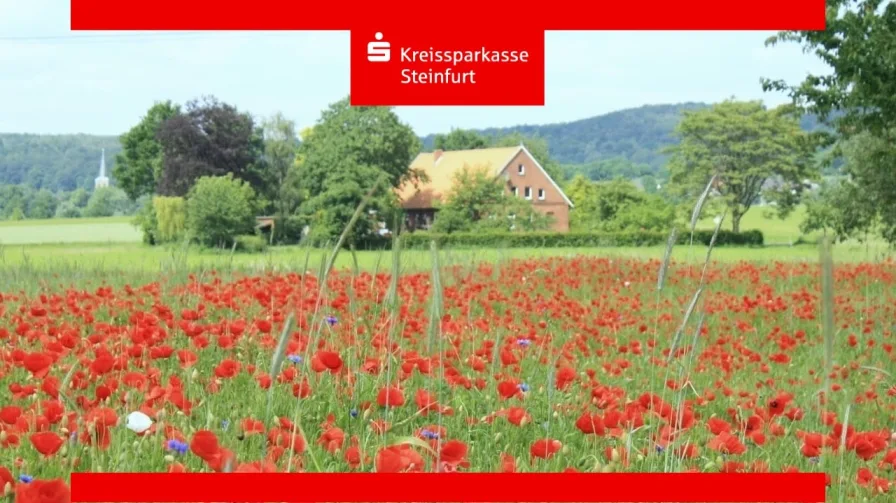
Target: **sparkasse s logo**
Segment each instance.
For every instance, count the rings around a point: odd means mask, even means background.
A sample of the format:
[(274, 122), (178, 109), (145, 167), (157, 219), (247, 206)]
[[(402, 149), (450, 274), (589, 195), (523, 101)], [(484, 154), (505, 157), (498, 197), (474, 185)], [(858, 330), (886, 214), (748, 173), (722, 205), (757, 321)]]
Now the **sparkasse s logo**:
[(376, 32), (375, 37), (376, 41), (369, 42), (367, 51), (368, 57), (368, 61), (373, 62), (389, 62), (391, 55), (390, 43), (382, 41), (384, 35), (380, 32)]

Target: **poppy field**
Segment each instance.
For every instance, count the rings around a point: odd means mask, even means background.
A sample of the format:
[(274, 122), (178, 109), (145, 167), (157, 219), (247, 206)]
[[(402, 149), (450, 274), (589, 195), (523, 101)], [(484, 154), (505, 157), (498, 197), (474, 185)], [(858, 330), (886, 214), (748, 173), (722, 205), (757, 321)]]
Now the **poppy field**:
[(584, 256), (506, 260), (395, 274), (337, 269), (325, 276), (285, 272), (242, 274), (210, 271), (137, 284), (103, 281), (88, 285), (46, 285), (35, 291), (0, 291), (0, 487), (11, 502), (69, 502), (71, 472), (563, 472), (822, 472), (827, 475), (830, 501), (890, 501), (896, 491), (896, 336), (896, 262), (838, 263), (830, 271), (833, 287), (826, 298), (822, 264), (805, 262), (693, 263)]

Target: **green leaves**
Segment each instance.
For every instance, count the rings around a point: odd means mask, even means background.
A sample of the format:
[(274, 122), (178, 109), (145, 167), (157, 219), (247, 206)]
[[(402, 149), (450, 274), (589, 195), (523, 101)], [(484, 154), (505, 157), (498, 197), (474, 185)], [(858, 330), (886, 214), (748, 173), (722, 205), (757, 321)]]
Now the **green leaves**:
[(707, 183), (714, 175), (718, 178), (713, 188), (724, 201), (731, 215), (733, 231), (738, 232), (740, 218), (762, 196), (775, 201), (784, 213), (796, 204), (803, 189), (803, 180), (815, 178), (817, 170), (812, 161), (814, 145), (807, 134), (802, 131), (791, 107), (768, 110), (758, 101), (745, 102), (725, 101), (705, 110), (686, 113), (676, 130), (681, 139), (680, 144), (670, 148), (670, 183), (672, 190), (688, 197), (695, 197), (705, 189)]
[(452, 186), (463, 190), (454, 190), (446, 196), (434, 224), (434, 231), (448, 233), (476, 230), (481, 231), (542, 230), (547, 228), (549, 224), (548, 220), (533, 208), (531, 203), (521, 198), (508, 195), (503, 177), (494, 178), (490, 170), (475, 166), (466, 166), (455, 174)]
[(236, 235), (251, 233), (254, 222), (254, 204), (255, 192), (249, 184), (228, 175), (218, 177), (202, 177), (198, 179), (189, 194), (187, 201), (187, 226), (192, 235), (202, 244), (208, 246), (230, 246)]
[(157, 138), (158, 133), (162, 123), (171, 117), (179, 113), (180, 107), (169, 101), (154, 104), (140, 122), (120, 138), (123, 149), (117, 156), (112, 172), (117, 185), (132, 199), (136, 199), (142, 195), (154, 193), (162, 169), (162, 148)]
[[(806, 111), (830, 118), (839, 136), (838, 151), (851, 144), (853, 149), (846, 167), (854, 187), (832, 188), (815, 201), (806, 226), (813, 228), (830, 228), (839, 236), (852, 234), (855, 229), (867, 229), (869, 218), (880, 220), (882, 234), (889, 242), (896, 242), (896, 209), (896, 184), (892, 171), (896, 154), (894, 144), (896, 125), (896, 4), (879, 0), (828, 0), (827, 27), (824, 31), (808, 32), (783, 32), (769, 42), (773, 45), (780, 41), (800, 43), (806, 52), (814, 53), (832, 69), (829, 75), (809, 75), (801, 82), (790, 85), (782, 81), (763, 80), (765, 90), (784, 90), (790, 93), (794, 103)], [(862, 195), (862, 201), (868, 201), (873, 214), (870, 218), (863, 203), (848, 215), (843, 207), (823, 208), (828, 204), (837, 204), (851, 189)]]
[(375, 231), (375, 220), (391, 222), (391, 215), (396, 211), (398, 200), (391, 189), (399, 186), (410, 177), (409, 167), (413, 157), (420, 151), (420, 142), (410, 127), (400, 121), (389, 107), (351, 107), (347, 98), (333, 104), (323, 112), (321, 118), (309, 134), (303, 134), (303, 142), (299, 150), (302, 184), (311, 197), (302, 207), (302, 213), (310, 226), (313, 240), (320, 242), (336, 239), (347, 225), (366, 192), (380, 177), (385, 177), (385, 183), (373, 196), (366, 207), (370, 210), (353, 226), (351, 236), (347, 237), (346, 244), (354, 243)]

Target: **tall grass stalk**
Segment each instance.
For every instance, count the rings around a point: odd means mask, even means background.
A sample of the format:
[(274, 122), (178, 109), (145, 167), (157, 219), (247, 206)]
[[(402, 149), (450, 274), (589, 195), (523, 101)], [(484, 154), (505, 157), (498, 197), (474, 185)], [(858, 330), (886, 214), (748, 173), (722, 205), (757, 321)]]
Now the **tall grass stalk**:
[(821, 258), (822, 288), (822, 314), (823, 318), (822, 329), (824, 341), (824, 367), (825, 371), (824, 386), (824, 397), (829, 400), (831, 385), (830, 381), (833, 370), (834, 320), (834, 287), (832, 247), (830, 239), (826, 237), (821, 240), (821, 248), (820, 252)]

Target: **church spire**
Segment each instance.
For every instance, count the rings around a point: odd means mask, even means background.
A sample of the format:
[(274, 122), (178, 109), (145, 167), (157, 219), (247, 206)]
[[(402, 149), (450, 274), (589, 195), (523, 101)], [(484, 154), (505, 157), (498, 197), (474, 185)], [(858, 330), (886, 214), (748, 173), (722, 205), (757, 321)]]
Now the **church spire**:
[(109, 186), (109, 179), (106, 174), (105, 153), (105, 149), (102, 149), (100, 167), (100, 171), (99, 176), (95, 180), (95, 188), (101, 188)]

